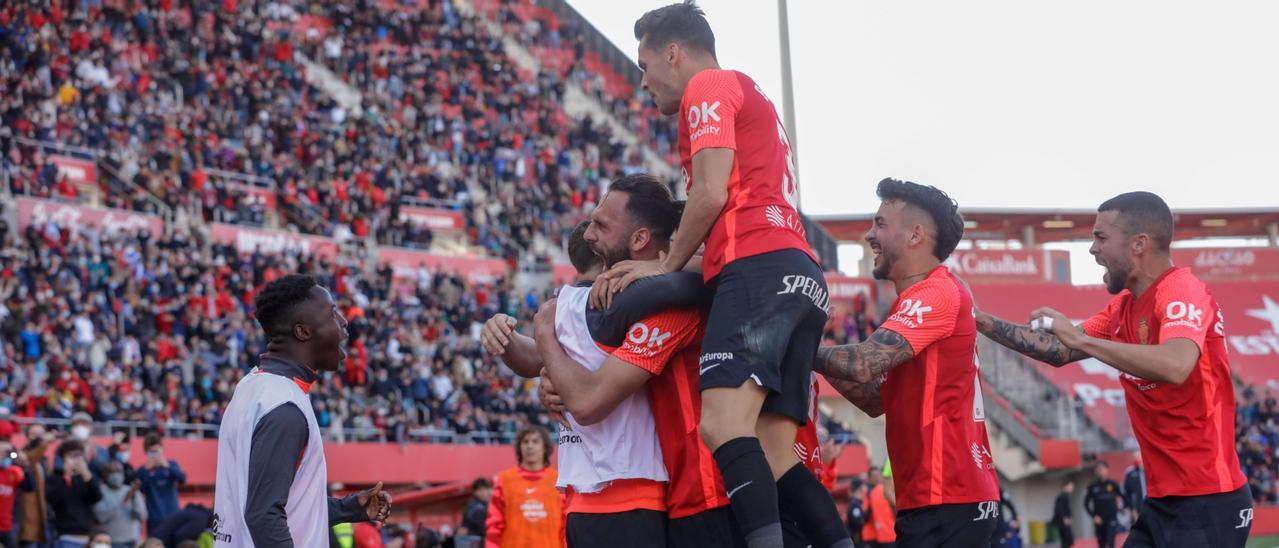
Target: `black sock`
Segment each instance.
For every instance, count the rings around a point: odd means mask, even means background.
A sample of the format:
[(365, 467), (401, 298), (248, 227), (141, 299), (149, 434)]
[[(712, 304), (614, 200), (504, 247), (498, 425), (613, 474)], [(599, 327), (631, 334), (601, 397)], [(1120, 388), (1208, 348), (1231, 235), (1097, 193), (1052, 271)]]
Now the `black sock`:
[(853, 546), (846, 527), (843, 523), (831, 495), (803, 464), (799, 463), (786, 472), (777, 482), (777, 487), (779, 504), (788, 516), (792, 517), (809, 542), (816, 548), (838, 547), (843, 548)]
[(732, 512), (750, 548), (782, 548), (782, 533), (778, 510), (777, 487), (773, 480), (772, 473), (758, 439), (751, 437), (739, 437), (725, 443), (714, 452), (714, 456), (723, 477)]

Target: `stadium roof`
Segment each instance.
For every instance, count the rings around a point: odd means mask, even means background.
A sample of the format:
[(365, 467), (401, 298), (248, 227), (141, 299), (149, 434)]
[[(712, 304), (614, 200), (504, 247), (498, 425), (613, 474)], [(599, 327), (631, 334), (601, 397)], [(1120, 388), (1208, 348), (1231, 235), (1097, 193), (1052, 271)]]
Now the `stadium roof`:
[[(1092, 240), (1091, 233), (1096, 211), (1091, 209), (962, 208), (961, 211), (966, 221), (965, 239), (996, 241), (1023, 240), (1027, 234), (1033, 235), (1032, 244), (1052, 242)], [(1279, 207), (1265, 208), (1209, 209), (1183, 209), (1174, 211), (1177, 240), (1231, 237), (1279, 237)], [(839, 242), (859, 242), (870, 227), (873, 213), (866, 214), (811, 216), (812, 220), (824, 227)]]

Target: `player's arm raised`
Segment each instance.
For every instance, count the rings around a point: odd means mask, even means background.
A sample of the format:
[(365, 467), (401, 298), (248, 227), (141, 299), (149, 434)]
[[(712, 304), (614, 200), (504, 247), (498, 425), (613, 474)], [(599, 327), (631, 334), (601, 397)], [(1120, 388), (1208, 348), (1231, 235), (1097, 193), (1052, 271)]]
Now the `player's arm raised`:
[(1145, 380), (1164, 383), (1181, 384), (1190, 375), (1200, 356), (1199, 343), (1189, 338), (1170, 338), (1156, 344), (1134, 344), (1118, 342), (1090, 336), (1078, 327), (1072, 324), (1059, 312), (1051, 309), (1041, 308), (1032, 313), (1032, 318), (1052, 318), (1051, 331), (1067, 348), (1095, 358), (1121, 371)]
[(577, 362), (564, 351), (555, 336), (555, 300), (545, 303), (535, 317), (535, 340), (547, 375), (552, 381), (567, 410), (579, 424), (588, 425), (596, 423), (606, 418), (620, 402), (643, 386), (654, 375), (614, 356), (609, 356), (597, 371), (592, 372)]
[(892, 330), (880, 327), (866, 341), (855, 344), (823, 347), (819, 348), (813, 370), (824, 375), (841, 394), (872, 417), (883, 413), (883, 405), (880, 396), (880, 386), (882, 375), (913, 357), (915, 352), (905, 337)]
[(1085, 359), (1089, 356), (1082, 351), (1069, 348), (1052, 332), (1037, 330), (1033, 330), (1028, 326), (1007, 321), (985, 312), (977, 311), (976, 316), (976, 323), (979, 332), (994, 341), (1016, 352), (1057, 367)]

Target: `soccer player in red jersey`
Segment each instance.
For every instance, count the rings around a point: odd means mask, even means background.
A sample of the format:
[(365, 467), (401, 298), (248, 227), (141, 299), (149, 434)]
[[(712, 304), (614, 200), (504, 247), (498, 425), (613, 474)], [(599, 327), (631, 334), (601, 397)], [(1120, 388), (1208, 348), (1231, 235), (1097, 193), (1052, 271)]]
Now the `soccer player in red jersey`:
[(874, 278), (894, 282), (898, 297), (888, 318), (864, 343), (820, 348), (814, 369), (827, 376), (838, 391), (871, 416), (886, 415), (887, 450), (896, 472), (897, 540), (901, 546), (974, 546), (988, 544), (997, 524), (999, 493), (986, 431), (976, 349), (977, 332), (972, 297), (963, 282), (942, 265), (963, 236), (963, 221), (953, 200), (937, 188), (885, 178), (876, 189), (882, 201), (866, 239), (874, 255)]
[(1098, 209), (1090, 251), (1105, 269), (1103, 280), (1114, 297), (1104, 310), (1077, 326), (1051, 307), (1033, 311), (1031, 322), (1053, 319), (1047, 330), (1035, 330), (978, 312), (978, 327), (983, 334), (1012, 350), (1059, 367), (1091, 356), (1121, 371), (1128, 413), (1147, 468), (1147, 500), (1124, 546), (1245, 546), (1252, 519), (1251, 495), (1234, 449), (1235, 402), (1221, 312), (1208, 287), (1185, 267), (1173, 267), (1170, 253), (1174, 224), (1172, 213), (1161, 197), (1148, 192), (1129, 192), (1105, 201)]
[(703, 276), (716, 291), (699, 357), (699, 388), (702, 393), (700, 432), (724, 477), (736, 519), (751, 547), (779, 547), (783, 542), (779, 504), (795, 517), (814, 547), (852, 546), (829, 492), (798, 460), (792, 449), (798, 427), (806, 423), (812, 362), (827, 318), (828, 295), (823, 273), (807, 242), (797, 207), (797, 185), (789, 139), (773, 105), (747, 75), (718, 66), (713, 33), (701, 9), (688, 1), (646, 12), (634, 25), (643, 85), (664, 115), (678, 115), (681, 167), (690, 197), (666, 257), (615, 264), (592, 292), (603, 299), (638, 279), (680, 270), (704, 243)]
[[(643, 280), (619, 295), (607, 311), (587, 313), (593, 334), (598, 344), (616, 348), (595, 372), (574, 361), (553, 334), (554, 313), (559, 307), (546, 304), (538, 316), (538, 347), (546, 373), (544, 388), (553, 380), (557, 395), (582, 425), (612, 412), (612, 408), (632, 393), (647, 390), (668, 475), (667, 504), (670, 518), (666, 546), (675, 547), (740, 546), (745, 542), (728, 506), (729, 499), (713, 457), (697, 431), (701, 402), (698, 390), (698, 358), (705, 325), (705, 308), (710, 296), (699, 274), (683, 272)], [(655, 257), (669, 247), (669, 229), (646, 231), (654, 236), (635, 237), (636, 231), (655, 222), (641, 211), (645, 204), (663, 210), (658, 203), (636, 200), (637, 184), (614, 184), (593, 215), (585, 238), (610, 265), (624, 259)], [(816, 431), (816, 400), (808, 404), (809, 423), (793, 442), (793, 449), (809, 466), (821, 466)], [(787, 546), (810, 545), (790, 517), (785, 521)], [(663, 190), (658, 182), (650, 177), (643, 182)], [(616, 319), (634, 318), (632, 323), (618, 324)]]

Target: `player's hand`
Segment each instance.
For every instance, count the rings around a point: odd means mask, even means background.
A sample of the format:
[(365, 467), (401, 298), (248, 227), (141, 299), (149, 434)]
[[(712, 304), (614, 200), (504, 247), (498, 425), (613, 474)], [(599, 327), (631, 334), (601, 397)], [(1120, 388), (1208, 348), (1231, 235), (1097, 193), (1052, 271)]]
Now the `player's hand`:
[(517, 321), (512, 317), (505, 314), (496, 314), (485, 322), (480, 337), (482, 346), (491, 354), (499, 356), (505, 353), (507, 347), (510, 343)]
[(362, 491), (357, 494), (357, 501), (366, 511), (369, 521), (385, 521), (389, 516), (391, 508), (391, 495), (383, 490), (383, 482), (378, 482), (373, 488)]
[(557, 299), (551, 299), (542, 304), (534, 318), (535, 337), (554, 337), (555, 322), (557, 303)]
[(605, 301), (604, 305), (596, 308), (607, 308), (611, 303), (613, 295), (621, 291), (639, 279), (661, 275), (667, 273), (664, 263), (664, 255), (657, 259), (644, 261), (621, 261), (597, 278), (596, 285), (601, 285), (601, 280), (607, 280), (606, 295), (602, 296)]
[(1102, 524), (1102, 520), (1099, 516), (1095, 516), (1094, 515), (1093, 520), (1096, 525), (1100, 525)]
[(1050, 326), (1045, 330), (1050, 332), (1058, 338), (1064, 345), (1073, 350), (1078, 349), (1079, 345), (1086, 339), (1086, 335), (1063, 314), (1055, 309), (1045, 307), (1034, 310), (1029, 317), (1032, 324), (1038, 320), (1042, 323), (1051, 322)]
[(539, 399), (541, 403), (551, 417), (567, 429), (571, 430), (571, 426), (563, 415), (566, 411), (566, 407), (555, 388), (551, 380), (543, 369), (540, 378), (539, 389)]

